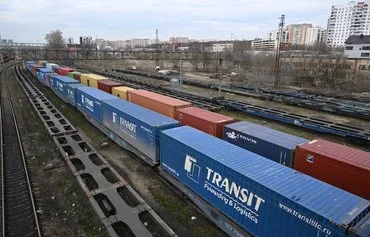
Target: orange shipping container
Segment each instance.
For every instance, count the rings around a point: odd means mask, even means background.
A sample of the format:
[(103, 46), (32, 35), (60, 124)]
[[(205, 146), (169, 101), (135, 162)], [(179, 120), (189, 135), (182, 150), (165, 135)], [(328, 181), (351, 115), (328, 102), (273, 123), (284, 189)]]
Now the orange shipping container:
[(169, 117), (174, 118), (176, 109), (186, 108), (192, 106), (192, 104), (188, 102), (176, 99), (166, 96), (152, 92), (144, 90), (132, 90), (127, 92), (128, 101), (152, 110), (162, 114)]

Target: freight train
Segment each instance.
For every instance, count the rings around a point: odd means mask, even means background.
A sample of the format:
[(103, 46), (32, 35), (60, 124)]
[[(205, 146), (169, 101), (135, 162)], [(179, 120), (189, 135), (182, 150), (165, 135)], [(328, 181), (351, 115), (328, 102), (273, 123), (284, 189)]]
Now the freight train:
[[(251, 125), (246, 122), (236, 122), (232, 119), (224, 119), (214, 114), (216, 123), (206, 120), (210, 115), (196, 108), (193, 112), (183, 115), (184, 110), (190, 110), (191, 106), (186, 102), (170, 99), (165, 103), (164, 98), (158, 95), (153, 95), (142, 90), (131, 90), (125, 89), (116, 93), (120, 98), (113, 95), (114, 86), (121, 86), (116, 83), (107, 83), (107, 79), (97, 75), (78, 73), (69, 68), (65, 68), (45, 62), (41, 65), (33, 62), (26, 62), (25, 66), (43, 84), (51, 89), (58, 97), (75, 107), (94, 125), (122, 147), (131, 151), (151, 165), (157, 165), (165, 177), (193, 201), (210, 219), (230, 236), (370, 236), (370, 201), (297, 171), (286, 166), (297, 168), (296, 163), (292, 157), (301, 158), (316, 166), (317, 160), (325, 164), (323, 172), (329, 173), (336, 167), (345, 167), (343, 157), (332, 158), (330, 154), (311, 147), (326, 147), (318, 140), (309, 141), (290, 137), (286, 134), (269, 134), (274, 138), (281, 141), (280, 144), (267, 139), (261, 140), (256, 136), (257, 132), (252, 132), (253, 138), (239, 127)], [(247, 148), (244, 143), (237, 142), (239, 138), (253, 144), (262, 144), (259, 149)], [(343, 175), (352, 183), (357, 174), (353, 169)], [(361, 170), (361, 175), (365, 181), (369, 178), (369, 172)], [(354, 166), (363, 160), (353, 158), (351, 165)], [(202, 123), (196, 118), (197, 114), (207, 122)], [(279, 159), (273, 156), (279, 153)], [(210, 125), (217, 125), (209, 130)], [(225, 140), (219, 138), (222, 134)], [(363, 189), (369, 189), (367, 184)]]

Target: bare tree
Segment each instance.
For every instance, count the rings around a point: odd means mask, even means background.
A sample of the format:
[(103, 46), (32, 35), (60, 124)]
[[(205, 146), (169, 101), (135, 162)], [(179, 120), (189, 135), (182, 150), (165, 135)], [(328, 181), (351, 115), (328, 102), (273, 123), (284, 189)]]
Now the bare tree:
[(66, 41), (63, 37), (61, 30), (57, 29), (58, 30), (51, 31), (50, 33), (46, 34), (45, 39), (47, 42), (47, 47), (57, 49), (65, 48), (66, 46)]

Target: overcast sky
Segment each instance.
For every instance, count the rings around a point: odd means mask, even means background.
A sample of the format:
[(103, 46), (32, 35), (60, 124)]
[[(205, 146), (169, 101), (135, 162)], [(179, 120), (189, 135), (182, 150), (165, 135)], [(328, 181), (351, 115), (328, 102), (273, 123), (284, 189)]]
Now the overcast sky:
[(265, 37), (269, 31), (276, 28), (281, 14), (286, 14), (286, 24), (301, 23), (309, 23), (326, 27), (332, 5), (343, 4), (350, 1), (329, 0), (184, 0), (56, 0), (0, 0), (0, 34), (3, 39), (11, 38), (16, 42), (45, 42), (44, 35), (54, 29), (61, 29), (65, 38), (73, 37), (76, 43), (79, 36), (92, 36), (112, 40), (138, 38), (144, 37), (155, 38), (155, 29), (159, 28), (159, 40), (167, 40), (171, 36), (186, 36), (196, 39), (218, 39), (229, 40), (233, 33), (234, 39), (253, 39), (257, 37)]

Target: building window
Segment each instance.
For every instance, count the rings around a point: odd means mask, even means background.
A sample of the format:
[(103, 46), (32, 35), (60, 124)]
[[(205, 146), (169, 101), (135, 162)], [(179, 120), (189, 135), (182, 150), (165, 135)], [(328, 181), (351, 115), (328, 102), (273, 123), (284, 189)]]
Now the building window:
[(363, 45), (362, 50), (370, 50), (370, 46), (364, 46)]
[(359, 69), (362, 70), (366, 70), (366, 65), (359, 65)]
[(370, 57), (370, 53), (361, 53), (361, 57)]
[(353, 46), (346, 46), (345, 49), (348, 50), (353, 50)]

